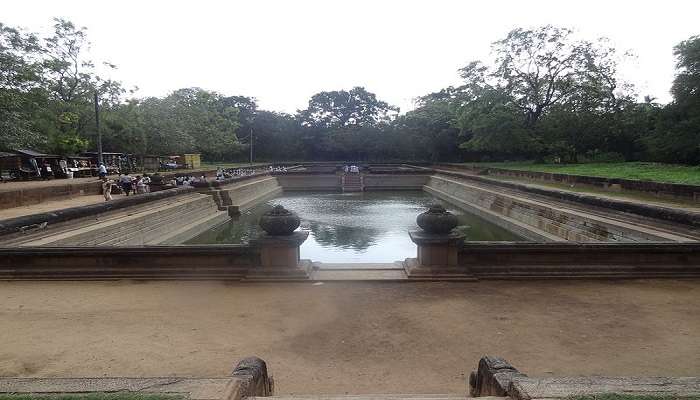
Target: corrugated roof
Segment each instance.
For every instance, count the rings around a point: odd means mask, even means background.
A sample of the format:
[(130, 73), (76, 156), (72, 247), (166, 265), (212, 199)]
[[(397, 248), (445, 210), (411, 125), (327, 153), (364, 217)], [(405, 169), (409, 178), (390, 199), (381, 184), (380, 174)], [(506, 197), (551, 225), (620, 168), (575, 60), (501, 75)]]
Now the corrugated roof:
[(29, 149), (16, 149), (15, 152), (33, 157), (40, 157), (48, 155), (43, 153), (42, 153)]
[(15, 153), (4, 152), (0, 151), (0, 157), (14, 157), (18, 155)]

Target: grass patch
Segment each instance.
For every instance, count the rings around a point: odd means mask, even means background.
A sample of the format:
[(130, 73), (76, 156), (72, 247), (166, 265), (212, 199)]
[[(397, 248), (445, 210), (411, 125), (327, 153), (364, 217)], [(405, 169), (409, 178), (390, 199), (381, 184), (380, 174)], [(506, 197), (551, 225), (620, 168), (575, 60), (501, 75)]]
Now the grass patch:
[(570, 400), (700, 400), (700, 395), (679, 396), (675, 395), (665, 395), (643, 394), (613, 394), (583, 395), (570, 396), (565, 399)]
[(502, 163), (472, 163), (467, 165), (502, 168), (507, 169), (544, 172), (612, 178), (617, 178), (696, 185), (700, 185), (700, 166), (693, 166), (643, 162), (605, 163), (570, 164), (537, 164), (530, 162), (504, 162)]
[(145, 393), (121, 392), (108, 393), (97, 392), (93, 393), (79, 393), (49, 394), (0, 394), (0, 400), (185, 400), (186, 396), (180, 395), (159, 394)]

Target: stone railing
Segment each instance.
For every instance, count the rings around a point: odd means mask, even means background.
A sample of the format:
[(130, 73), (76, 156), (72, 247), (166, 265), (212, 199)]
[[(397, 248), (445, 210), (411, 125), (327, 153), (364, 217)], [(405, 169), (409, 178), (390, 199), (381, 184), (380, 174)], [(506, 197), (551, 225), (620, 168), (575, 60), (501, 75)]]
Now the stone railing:
[(408, 279), (446, 279), (459, 280), (482, 279), (617, 278), (700, 278), (700, 242), (593, 243), (563, 242), (536, 243), (532, 242), (464, 242), (464, 236), (453, 229), (457, 223), (444, 208), (439, 209), (431, 207), (429, 211), (420, 215), (417, 221), (422, 230), (408, 232), (412, 240), (417, 246), (417, 258), (409, 258), (404, 263)]

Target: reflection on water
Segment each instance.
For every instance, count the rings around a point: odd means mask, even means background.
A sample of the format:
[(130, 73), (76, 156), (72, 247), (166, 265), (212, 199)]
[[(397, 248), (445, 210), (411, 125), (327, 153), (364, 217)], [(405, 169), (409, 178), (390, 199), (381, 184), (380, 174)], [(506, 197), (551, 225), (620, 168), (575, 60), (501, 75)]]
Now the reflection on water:
[(262, 233), (257, 224), (260, 215), (277, 203), (298, 214), (302, 221), (301, 228), (310, 232), (309, 238), (301, 247), (301, 258), (330, 263), (375, 262), (391, 262), (416, 256), (416, 248), (408, 236), (407, 230), (417, 229), (415, 222), (417, 215), (425, 210), (428, 205), (438, 202), (458, 216), (461, 230), (467, 235), (467, 241), (513, 241), (522, 239), (510, 232), (473, 215), (469, 214), (422, 191), (382, 191), (378, 192), (343, 193), (286, 193), (280, 197), (259, 205), (243, 214), (239, 218), (216, 227), (189, 241), (190, 244), (244, 243)]

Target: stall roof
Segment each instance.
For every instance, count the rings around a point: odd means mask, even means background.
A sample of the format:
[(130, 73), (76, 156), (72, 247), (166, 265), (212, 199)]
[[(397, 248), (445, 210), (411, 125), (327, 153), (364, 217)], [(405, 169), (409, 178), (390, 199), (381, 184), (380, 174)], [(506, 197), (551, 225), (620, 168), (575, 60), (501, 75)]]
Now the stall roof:
[(47, 158), (59, 158), (62, 156), (55, 155), (51, 155), (43, 153), (38, 152), (30, 149), (16, 149), (15, 152), (24, 155), (32, 157)]
[(0, 151), (0, 157), (15, 157), (19, 155), (15, 153), (5, 152)]
[(25, 155), (33, 157), (39, 157), (46, 156), (46, 154), (42, 153), (29, 149), (16, 149), (15, 152)]
[[(102, 152), (103, 155), (125, 155), (125, 153), (113, 152)], [(98, 155), (98, 152), (84, 152), (81, 154), (94, 155)]]

